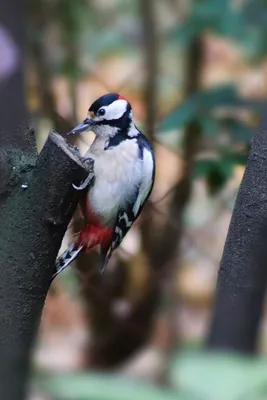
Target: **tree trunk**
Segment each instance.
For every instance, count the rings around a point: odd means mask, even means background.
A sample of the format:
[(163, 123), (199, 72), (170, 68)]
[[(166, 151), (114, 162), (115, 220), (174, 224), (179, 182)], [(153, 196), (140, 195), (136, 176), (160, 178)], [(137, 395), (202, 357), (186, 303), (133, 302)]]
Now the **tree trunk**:
[(9, 182), (6, 188), (6, 201), (1, 210), (0, 219), (1, 230), (0, 241), (0, 389), (0, 398), (7, 400), (20, 400), (24, 398), (28, 372), (30, 352), (39, 322), (45, 298), (51, 282), (55, 260), (68, 224), (77, 205), (80, 193), (73, 189), (72, 182), (80, 183), (88, 174), (78, 157), (67, 145), (63, 138), (53, 132), (49, 137), (39, 157), (27, 156), (19, 151), (11, 150), (7, 154), (8, 161), (12, 168)]
[(267, 118), (254, 137), (247, 163), (245, 173), (237, 197), (227, 237), (219, 271), (214, 311), (210, 332), (207, 342), (207, 346), (212, 349), (222, 349), (234, 350), (244, 353), (252, 353), (256, 349), (258, 329), (262, 313), (267, 279), (267, 167), (267, 159), (266, 155), (267, 141)]
[(65, 231), (75, 209), (80, 195), (72, 186), (72, 182), (80, 183), (89, 173), (82, 164), (77, 153), (72, 150), (60, 136), (54, 133), (50, 135), (39, 157), (37, 157), (34, 138), (34, 131), (26, 128), (28, 120), (24, 96), (23, 69), (23, 56), (26, 22), (25, 18), (26, 2), (21, 0), (0, 1), (0, 169), (1, 173), (0, 188), (0, 356), (0, 398), (7, 400), (24, 400), (31, 349), (40, 318), (46, 294), (50, 285), (55, 261)]

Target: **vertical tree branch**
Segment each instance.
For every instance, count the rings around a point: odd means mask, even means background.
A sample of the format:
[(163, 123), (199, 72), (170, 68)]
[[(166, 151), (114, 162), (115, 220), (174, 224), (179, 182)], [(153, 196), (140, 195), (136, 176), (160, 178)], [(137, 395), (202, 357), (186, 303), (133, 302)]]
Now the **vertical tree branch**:
[[(192, 185), (192, 175), (195, 155), (197, 150), (201, 133), (200, 128), (196, 120), (192, 120), (185, 128), (184, 151), (184, 167), (182, 176), (175, 189), (167, 214), (165, 225), (158, 235), (151, 236), (150, 241), (150, 249), (149, 251), (151, 264), (157, 273), (157, 278), (160, 283), (160, 305), (159, 316), (157, 320), (155, 336), (156, 338), (159, 331), (159, 337), (164, 336), (160, 339), (156, 342), (166, 351), (171, 351), (174, 344), (177, 346), (179, 340), (175, 323), (175, 316), (178, 300), (174, 283), (177, 272), (177, 259), (179, 256), (179, 248), (183, 232), (183, 221), (182, 219), (185, 208), (190, 198)], [(201, 37), (194, 39), (188, 49), (187, 64), (185, 68), (186, 76), (185, 97), (187, 98), (199, 89), (202, 66), (203, 54), (203, 47)], [(164, 329), (164, 335), (161, 334)]]
[[(50, 64), (45, 51), (43, 42), (36, 33), (40, 30), (45, 31), (49, 19), (54, 10), (45, 5), (32, 0), (29, 7), (29, 24), (33, 33), (33, 38), (31, 38), (31, 43), (30, 50), (37, 77), (37, 89), (38, 91), (42, 114), (49, 118), (53, 123), (55, 130), (63, 134), (71, 130), (72, 126), (70, 122), (60, 116), (57, 112), (56, 102), (52, 86), (52, 73)], [(70, 137), (69, 142), (73, 144), (76, 139)]]
[(157, 83), (158, 61), (158, 37), (157, 37), (155, 1), (151, 0), (144, 1), (140, 0), (139, 3), (140, 7), (143, 31), (143, 44), (144, 58), (146, 70), (146, 80), (144, 98), (144, 104), (146, 108), (146, 135), (153, 144), (157, 110), (156, 112), (157, 100)]
[(207, 342), (207, 346), (212, 349), (222, 349), (236, 350), (242, 352), (254, 352), (256, 348), (258, 330), (263, 308), (264, 297), (266, 292), (267, 272), (266, 264), (267, 256), (267, 155), (267, 120), (264, 116), (262, 125), (255, 135), (253, 140), (244, 175), (237, 197), (227, 237), (218, 275), (215, 303), (211, 327)]
[[(154, 0), (143, 1), (139, 0), (139, 4), (143, 33), (143, 47), (144, 61), (146, 69), (146, 79), (144, 93), (144, 105), (146, 109), (145, 128), (145, 133), (153, 145), (154, 140), (154, 132), (157, 115), (157, 84), (158, 62), (158, 43), (156, 23), (156, 10), (155, 8), (156, 4)], [(149, 252), (150, 241), (151, 237), (152, 224), (153, 210), (147, 207), (144, 212), (146, 213), (146, 217), (142, 225), (142, 237), (144, 249)]]
[[(151, 249), (151, 255), (152, 265), (158, 270), (165, 269), (162, 267), (173, 262), (177, 256), (177, 252), (183, 229), (182, 220), (184, 209), (189, 200), (191, 192), (192, 171), (194, 163), (194, 159), (197, 149), (200, 137), (200, 127), (195, 119), (185, 127), (184, 152), (184, 168), (182, 177), (175, 191), (171, 202), (166, 220), (165, 226), (158, 239)], [(202, 67), (203, 53), (203, 47), (201, 37), (193, 39), (188, 51), (186, 70), (186, 74), (185, 99), (199, 89), (201, 71)], [(176, 221), (176, 225), (169, 222), (170, 221)]]

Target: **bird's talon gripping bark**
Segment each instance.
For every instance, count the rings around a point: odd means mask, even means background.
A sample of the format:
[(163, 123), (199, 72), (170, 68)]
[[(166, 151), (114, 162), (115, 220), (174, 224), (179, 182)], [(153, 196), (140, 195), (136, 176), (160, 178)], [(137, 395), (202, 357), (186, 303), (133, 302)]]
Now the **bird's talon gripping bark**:
[(82, 164), (86, 166), (89, 170), (92, 169), (93, 169), (94, 164), (94, 160), (92, 158), (88, 157), (81, 157), (81, 160)]
[(81, 157), (81, 161), (83, 164), (89, 161), (91, 159), (86, 157)]
[(75, 190), (83, 190), (87, 188), (91, 183), (92, 179), (92, 173), (89, 173), (88, 177), (85, 180), (80, 186), (77, 186), (73, 183), (72, 185)]

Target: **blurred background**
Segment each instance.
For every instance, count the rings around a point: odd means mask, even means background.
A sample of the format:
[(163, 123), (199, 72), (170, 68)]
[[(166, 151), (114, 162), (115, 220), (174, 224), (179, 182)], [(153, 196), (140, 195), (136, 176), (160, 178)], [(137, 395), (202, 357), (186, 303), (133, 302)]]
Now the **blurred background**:
[[(209, 329), (218, 268), (236, 195), (242, 177), (251, 140), (259, 119), (259, 112), (267, 93), (267, 24), (266, 1), (262, 0), (52, 0), (30, 0), (27, 9), (27, 49), (25, 65), (26, 101), (36, 128), (36, 138), (39, 151), (52, 127), (63, 134), (85, 117), (88, 108), (95, 99), (108, 92), (117, 92), (128, 98), (132, 105), (136, 124), (151, 140), (155, 149), (157, 170), (154, 191), (141, 216), (111, 260), (109, 267), (103, 276), (98, 276), (98, 254), (82, 255), (73, 266), (59, 276), (53, 284), (48, 295), (32, 360), (34, 378), (30, 400), (59, 399), (125, 399), (146, 398), (207, 399), (212, 397), (197, 397), (197, 392), (181, 391), (189, 385), (190, 367), (183, 358), (184, 350), (201, 348)], [(74, 216), (60, 250), (65, 249), (80, 226), (79, 216)], [(261, 354), (267, 354), (267, 313), (263, 319), (259, 344)], [(86, 133), (75, 142), (83, 155), (93, 139), (93, 134)], [(173, 394), (173, 381), (181, 390)], [(158, 386), (164, 387), (166, 392), (156, 392)], [(237, 380), (232, 387), (241, 387)]]

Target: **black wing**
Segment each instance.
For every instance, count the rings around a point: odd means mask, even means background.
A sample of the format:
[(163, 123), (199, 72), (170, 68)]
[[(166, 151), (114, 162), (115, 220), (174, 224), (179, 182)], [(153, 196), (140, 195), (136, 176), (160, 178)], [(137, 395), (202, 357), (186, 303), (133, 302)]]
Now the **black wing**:
[(101, 261), (100, 272), (103, 272), (111, 256), (113, 251), (120, 245), (123, 239), (126, 235), (137, 217), (134, 216), (133, 208), (134, 204), (129, 202), (124, 209), (119, 210), (116, 220), (112, 237), (110, 243), (106, 247), (102, 246), (100, 251), (102, 260)]

